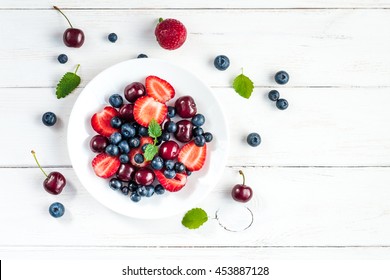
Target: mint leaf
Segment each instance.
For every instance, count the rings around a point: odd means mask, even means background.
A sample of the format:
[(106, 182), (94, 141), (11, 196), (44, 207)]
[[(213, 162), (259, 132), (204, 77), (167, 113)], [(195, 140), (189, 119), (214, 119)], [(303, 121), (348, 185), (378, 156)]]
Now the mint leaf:
[(148, 129), (148, 133), (150, 137), (155, 138), (156, 138), (162, 135), (162, 130), (160, 126), (155, 119), (152, 119), (150, 123), (149, 124)]
[(252, 81), (246, 76), (242, 73), (235, 78), (233, 82), (233, 87), (236, 92), (241, 96), (245, 98), (249, 99), (253, 91), (254, 86)]
[(78, 65), (75, 72), (74, 73), (70, 72), (65, 73), (64, 75), (58, 83), (56, 89), (56, 95), (58, 99), (63, 98), (70, 94), (73, 90), (77, 88), (81, 81), (81, 79), (76, 73), (80, 65)]
[(190, 229), (196, 229), (198, 228), (206, 222), (207, 222), (208, 218), (207, 214), (203, 209), (199, 208), (193, 208), (186, 213), (183, 218), (182, 221), (183, 226), (184, 226)]
[(158, 152), (158, 147), (154, 145), (150, 144), (149, 143), (146, 147), (144, 154), (145, 160), (149, 161), (153, 159), (154, 157)]

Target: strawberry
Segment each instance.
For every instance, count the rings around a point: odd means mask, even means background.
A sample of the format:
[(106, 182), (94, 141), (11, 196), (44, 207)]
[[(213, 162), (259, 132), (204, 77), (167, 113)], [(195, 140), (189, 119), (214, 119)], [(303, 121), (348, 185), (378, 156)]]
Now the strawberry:
[(169, 50), (173, 50), (178, 48), (183, 45), (185, 41), (187, 36), (187, 32), (185, 26), (179, 21), (175, 19), (160, 19), (155, 29), (155, 35), (158, 42), (162, 48)]
[(152, 138), (150, 137), (142, 137), (140, 140), (140, 144), (138, 148), (134, 149), (132, 149), (128, 155), (129, 155), (130, 161), (133, 166), (138, 167), (144, 167), (148, 165), (150, 161), (146, 161), (146, 160), (142, 163), (140, 164), (135, 162), (134, 160), (134, 156), (139, 153), (142, 154), (143, 154), (142, 150), (142, 146), (145, 144), (152, 144), (154, 143)]
[(145, 97), (138, 98), (135, 103), (133, 111), (134, 117), (137, 123), (147, 128), (152, 119), (155, 119), (160, 125), (165, 118), (167, 114), (167, 107), (166, 105), (155, 100), (149, 96), (143, 96)]
[(175, 91), (173, 87), (166, 81), (156, 76), (148, 76), (145, 81), (145, 85), (147, 94), (152, 97), (156, 100), (162, 103), (165, 103), (171, 99), (175, 96)]
[(108, 178), (114, 175), (117, 171), (121, 163), (118, 157), (109, 156), (108, 154), (102, 153), (100, 154), (99, 154), (94, 158), (92, 162), (92, 166), (96, 175), (99, 177), (104, 178)]
[(92, 116), (91, 121), (92, 128), (98, 133), (103, 136), (108, 137), (115, 132), (118, 132), (118, 129), (112, 128), (110, 122), (112, 118), (119, 115), (118, 111), (114, 108), (110, 106), (106, 106), (103, 110), (102, 112), (96, 113)]
[(166, 178), (162, 171), (154, 170), (156, 177), (162, 186), (168, 191), (172, 192), (176, 192), (182, 189), (185, 185), (187, 181), (187, 177), (186, 174), (180, 173), (176, 173), (176, 176), (172, 179), (170, 179)]
[(193, 140), (191, 142), (183, 146), (178, 156), (178, 161), (183, 163), (189, 171), (195, 171), (200, 170), (203, 166), (205, 162), (207, 151), (206, 143), (204, 146), (200, 147), (196, 146)]

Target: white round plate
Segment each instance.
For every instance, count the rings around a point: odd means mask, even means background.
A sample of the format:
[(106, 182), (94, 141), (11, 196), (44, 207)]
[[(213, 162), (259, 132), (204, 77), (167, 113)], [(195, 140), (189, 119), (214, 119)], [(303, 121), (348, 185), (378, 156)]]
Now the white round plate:
[[(99, 202), (116, 212), (131, 217), (146, 219), (154, 219), (166, 217), (185, 212), (193, 207), (209, 194), (212, 189), (217, 183), (222, 175), (226, 163), (228, 151), (228, 133), (226, 120), (219, 104), (209, 87), (191, 73), (184, 69), (162, 60), (148, 58), (130, 60), (115, 65), (103, 71), (90, 82), (80, 94), (72, 110), (69, 121), (67, 139), (70, 158), (75, 172), (82, 184)], [(185, 187), (178, 192), (172, 193), (166, 191), (163, 195), (154, 195), (149, 198), (144, 198), (138, 203), (132, 202), (128, 196), (124, 196), (118, 191), (111, 190), (108, 185), (109, 180), (97, 177), (92, 168), (91, 163), (96, 154), (91, 151), (89, 147), (90, 139), (97, 133), (91, 128), (90, 120), (93, 114), (100, 111), (109, 104), (107, 99), (114, 93), (119, 93), (123, 95), (123, 91), (126, 85), (136, 81), (144, 83), (145, 78), (150, 75), (154, 75), (166, 80), (175, 88), (176, 94), (173, 100), (169, 101), (167, 105), (171, 105), (178, 97), (186, 95), (192, 96), (197, 104), (198, 112), (204, 114), (207, 119), (203, 130), (212, 132), (214, 139), (207, 147), (207, 159), (203, 168), (189, 176)]]

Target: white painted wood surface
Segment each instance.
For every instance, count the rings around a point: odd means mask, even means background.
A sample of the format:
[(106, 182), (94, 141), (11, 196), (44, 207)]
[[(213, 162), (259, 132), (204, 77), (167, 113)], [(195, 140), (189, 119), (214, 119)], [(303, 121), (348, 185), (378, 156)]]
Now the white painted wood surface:
[[(270, 259), (346, 259), (388, 259), (390, 255), (390, 134), (388, 105), (390, 101), (390, 39), (385, 31), (390, 22), (390, 0), (298, 1), (176, 1), (84, 1), (66, 0), (55, 2), (58, 6), (68, 8), (67, 13), (74, 25), (86, 31), (86, 43), (81, 49), (68, 49), (61, 43), (61, 35), (66, 26), (65, 20), (56, 12), (50, 9), (52, 1), (3, 0), (0, 4), (0, 126), (2, 130), (2, 155), (0, 159), (0, 225), (0, 258), (59, 258), (100, 258), (115, 258), (156, 257), (173, 258)], [(228, 163), (222, 180), (208, 198), (199, 205), (211, 215), (220, 207), (234, 203), (229, 197), (230, 187), (240, 181), (237, 171), (244, 168), (248, 182), (255, 190), (255, 196), (248, 205), (254, 213), (255, 221), (251, 228), (241, 233), (227, 232), (213, 219), (197, 231), (188, 231), (180, 225), (181, 215), (159, 221), (143, 221), (120, 216), (105, 208), (92, 198), (80, 184), (71, 167), (66, 147), (66, 127), (71, 109), (83, 86), (98, 73), (110, 65), (136, 56), (141, 52), (153, 57), (163, 58), (190, 69), (212, 87), (224, 110), (230, 125), (231, 144)], [(160, 16), (177, 18), (183, 21), (189, 30), (188, 41), (181, 49), (171, 52), (160, 49), (153, 36), (154, 22)], [(60, 170), (68, 178), (69, 186), (59, 197), (53, 197), (42, 190), (42, 177), (29, 153), (32, 148), (39, 153), (40, 161), (50, 170)], [(54, 95), (55, 84), (63, 72), (72, 70), (76, 63), (81, 63), (82, 87), (66, 99), (57, 100)], [(280, 89), (281, 95), (290, 101), (290, 108), (279, 112), (267, 98), (267, 92), (276, 86), (271, 76), (281, 68), (291, 73), (291, 82)], [(242, 70), (255, 81), (256, 88), (250, 101), (238, 97), (230, 87), (233, 78)], [(54, 220), (47, 214), (47, 207), (57, 199), (65, 204), (67, 213), (61, 220)], [(229, 55), (232, 63), (226, 73), (213, 69), (212, 58), (221, 53)], [(42, 113), (50, 110), (56, 112), (60, 122), (53, 129), (43, 126), (40, 120)], [(252, 131), (258, 131), (264, 140), (259, 148), (250, 148), (245, 143), (245, 136)], [(70, 59), (64, 66), (55, 61), (58, 53), (67, 53)], [(104, 37), (110, 32), (116, 32), (120, 37), (116, 44), (109, 43)]]

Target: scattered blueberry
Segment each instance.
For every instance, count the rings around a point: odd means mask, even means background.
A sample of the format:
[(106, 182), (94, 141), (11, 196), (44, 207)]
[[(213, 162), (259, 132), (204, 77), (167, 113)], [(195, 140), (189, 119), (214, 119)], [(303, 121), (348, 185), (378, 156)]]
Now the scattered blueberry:
[(124, 186), (120, 188), (122, 194), (127, 195), (129, 194), (129, 188), (125, 186)]
[(195, 136), (194, 141), (195, 145), (199, 147), (203, 147), (205, 145), (206, 141), (204, 136), (202, 135), (197, 135), (199, 136)]
[(155, 170), (160, 170), (162, 169), (164, 165), (164, 161), (161, 157), (157, 156), (155, 157), (154, 157), (151, 163), (151, 167)]
[(287, 72), (283, 71), (280, 71), (275, 74), (275, 79), (276, 83), (283, 85), (288, 83), (289, 79), (289, 74)]
[(185, 171), (185, 169), (186, 169), (184, 164), (180, 162), (176, 162), (175, 164), (175, 168), (174, 166), (176, 172), (179, 173), (181, 173)]
[(260, 145), (261, 141), (261, 138), (259, 134), (257, 133), (250, 133), (247, 137), (247, 142), (250, 146), (255, 147), (259, 145)]
[(114, 128), (120, 128), (122, 124), (122, 122), (120, 118), (118, 117), (113, 117), (110, 122), (111, 126)]
[(142, 164), (144, 161), (144, 156), (141, 154), (139, 153), (134, 156), (134, 161), (139, 164)]
[(140, 54), (136, 57), (139, 58), (147, 58), (149, 57), (145, 54)]
[(113, 43), (114, 43), (116, 42), (118, 38), (117, 34), (113, 33), (110, 33), (108, 36), (108, 40)]
[(117, 94), (114, 94), (109, 97), (109, 102), (113, 107), (118, 108), (122, 106), (123, 104), (123, 99), (121, 95)]
[(224, 55), (220, 55), (216, 57), (214, 61), (214, 66), (219, 70), (223, 71), (227, 69), (230, 65), (230, 61), (228, 57)]
[(213, 135), (209, 132), (207, 132), (203, 134), (204, 137), (206, 142), (211, 142), (213, 139)]
[(139, 147), (140, 143), (140, 139), (138, 137), (134, 137), (130, 139), (129, 140), (129, 145), (131, 148), (135, 148)]
[(57, 59), (58, 59), (59, 63), (64, 64), (68, 61), (68, 56), (65, 54), (60, 54)]
[(153, 185), (149, 185), (145, 187), (146, 189), (146, 197), (150, 197), (153, 196), (154, 192), (155, 194), (155, 187)]
[(128, 155), (126, 154), (121, 154), (119, 157), (120, 162), (123, 163), (128, 163), (130, 160)]
[(163, 186), (159, 184), (155, 186), (155, 190), (154, 190), (157, 195), (161, 195), (165, 193), (165, 190)]
[(130, 152), (130, 148), (129, 143), (125, 140), (121, 140), (123, 141), (119, 142), (118, 147), (120, 151), (122, 154), (126, 154)]
[(276, 103), (276, 107), (281, 110), (283, 110), (287, 109), (289, 104), (288, 105), (288, 101), (284, 99), (279, 99)]
[(105, 149), (105, 151), (108, 155), (115, 156), (119, 155), (119, 150), (118, 146), (112, 144), (108, 145)]
[(142, 152), (145, 152), (147, 147), (149, 144), (150, 143), (147, 143), (143, 145), (141, 149), (142, 149)]
[(136, 190), (138, 191), (136, 191), (138, 195), (142, 196), (146, 196), (147, 192), (146, 188), (145, 186), (141, 186)]
[(139, 187), (137, 183), (134, 181), (130, 181), (128, 185), (128, 187), (131, 192), (135, 192), (138, 188)]
[(272, 101), (277, 101), (279, 99), (280, 95), (278, 91), (276, 90), (271, 90), (268, 94), (269, 99)]
[(170, 140), (170, 133), (166, 131), (164, 131), (161, 136), (160, 136), (162, 141), (166, 141)]
[(165, 171), (164, 169), (164, 176), (169, 179), (173, 179), (176, 175), (176, 174), (175, 170), (170, 170), (166, 169)]
[(175, 122), (171, 121), (169, 121), (168, 123), (167, 121), (166, 127), (166, 131), (170, 133), (175, 133), (177, 129), (177, 124)]
[(109, 139), (110, 143), (117, 145), (122, 139), (122, 137), (121, 133), (117, 132), (114, 132), (114, 133), (110, 135)]
[(52, 217), (57, 218), (64, 216), (65, 208), (63, 204), (58, 202), (53, 202), (49, 207), (49, 212)]
[(195, 127), (193, 130), (193, 136), (197, 136), (202, 135), (204, 134), (204, 130), (203, 129), (199, 127)]
[(148, 136), (148, 128), (146, 127), (140, 126), (138, 130), (138, 134), (141, 136)]
[(141, 196), (136, 192), (134, 192), (130, 195), (130, 199), (134, 202), (139, 202), (141, 200)]
[(109, 185), (111, 189), (116, 190), (120, 189), (123, 185), (122, 181), (118, 180), (120, 179), (113, 178), (109, 181)]
[(200, 114), (195, 114), (197, 115), (193, 116), (191, 121), (193, 125), (198, 127), (202, 126), (205, 122), (205, 118), (204, 115)]
[(43, 114), (42, 119), (43, 124), (47, 126), (52, 126), (56, 123), (57, 119), (56, 115), (52, 112), (47, 112)]
[(172, 160), (166, 160), (165, 163), (165, 168), (168, 170), (173, 170), (175, 165), (175, 162)]
[(136, 132), (136, 130), (133, 125), (129, 124), (130, 123), (126, 123), (121, 126), (121, 134), (126, 138), (130, 138), (135, 136)]
[(168, 111), (167, 116), (170, 118), (172, 118), (176, 116), (176, 111), (175, 107), (171, 106), (168, 106)]

